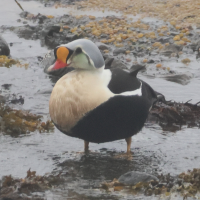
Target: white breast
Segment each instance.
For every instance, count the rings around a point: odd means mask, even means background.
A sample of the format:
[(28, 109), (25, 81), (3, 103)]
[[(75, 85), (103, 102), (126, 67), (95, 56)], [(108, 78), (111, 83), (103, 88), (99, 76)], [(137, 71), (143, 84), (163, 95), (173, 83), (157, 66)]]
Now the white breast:
[(105, 70), (99, 69), (97, 70), (75, 70), (67, 74), (61, 78), (59, 80), (54, 87), (51, 96), (49, 104), (50, 115), (53, 121), (63, 129), (66, 131), (68, 131), (87, 113), (106, 101), (111, 97), (116, 96), (106, 87), (109, 83), (111, 78), (111, 74), (110, 70)]

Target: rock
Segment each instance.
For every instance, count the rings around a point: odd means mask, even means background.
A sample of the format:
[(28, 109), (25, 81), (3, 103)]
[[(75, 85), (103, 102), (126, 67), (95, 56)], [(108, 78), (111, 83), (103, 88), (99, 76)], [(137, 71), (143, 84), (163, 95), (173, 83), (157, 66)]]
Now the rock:
[(135, 171), (130, 171), (132, 172), (128, 172), (120, 176), (118, 180), (119, 182), (124, 184), (126, 185), (130, 185), (132, 186), (140, 182), (148, 182), (152, 180), (154, 180), (158, 181), (158, 178), (152, 175), (146, 173)]
[(150, 64), (156, 62), (152, 59), (150, 59), (150, 61), (149, 59), (147, 63), (149, 63)]
[(112, 63), (110, 68), (116, 68), (127, 69), (126, 65), (119, 60), (114, 58), (113, 62)]
[(67, 40), (71, 42), (72, 41), (73, 41), (80, 38), (79, 37), (77, 34), (68, 34), (66, 37)]
[(3, 36), (2, 38), (0, 34), (0, 55), (5, 55), (6, 56), (10, 55), (10, 51), (9, 47), (7, 43), (3, 38)]
[(144, 52), (139, 52), (135, 55), (138, 57), (143, 57), (147, 54)]
[(113, 52), (114, 57), (115, 56), (121, 53), (125, 53), (126, 49), (124, 48), (116, 48)]
[(19, 17), (26, 18), (28, 14), (31, 14), (29, 12), (25, 11), (21, 12), (19, 15), (21, 16)]
[(178, 83), (182, 85), (187, 85), (190, 81), (193, 76), (189, 71), (187, 74), (178, 74), (170, 75), (162, 76), (162, 78), (166, 79), (168, 81), (174, 82)]
[(174, 45), (176, 44), (171, 44), (169, 45), (164, 47), (160, 52), (162, 55), (169, 56), (173, 53), (177, 53), (176, 54), (181, 51), (182, 51), (183, 47), (182, 46)]
[(179, 32), (170, 32), (170, 35), (174, 36), (179, 35)]
[(131, 66), (130, 71), (131, 72), (136, 71), (134, 72), (138, 71), (136, 72), (140, 71), (144, 71), (146, 69), (145, 66), (146, 65), (137, 64), (135, 64)]
[(97, 45), (100, 50), (108, 50), (109, 48), (109, 46), (105, 44), (100, 42), (96, 42), (95, 44)]
[(141, 38), (139, 39), (138, 40), (139, 44), (143, 44), (147, 42), (147, 39), (145, 38)]
[(41, 24), (43, 24), (46, 19), (49, 19), (44, 15), (38, 14), (36, 18), (38, 19), (38, 23)]
[(36, 28), (33, 26), (26, 25), (21, 27), (16, 27), (13, 31), (19, 36), (17, 37), (28, 39), (30, 39), (35, 32), (37, 32)]
[(189, 44), (188, 47), (189, 47), (194, 51), (199, 51), (200, 45), (200, 41), (198, 38), (197, 40), (192, 42), (192, 44)]
[(73, 21), (70, 17), (69, 15), (63, 15), (60, 20), (60, 22), (65, 24), (66, 25), (70, 25)]
[(108, 38), (108, 35), (104, 34), (100, 34), (102, 35), (99, 37), (104, 38)]
[(105, 60), (105, 69), (110, 69), (111, 67), (111, 65), (114, 59), (113, 57), (107, 57)]
[(48, 35), (49, 36), (53, 36), (53, 34), (54, 32), (59, 33), (60, 29), (60, 25), (50, 25), (48, 26), (43, 28), (42, 31), (41, 35), (44, 37), (46, 37)]
[(9, 90), (11, 88), (12, 84), (4, 84), (0, 86), (2, 87), (2, 88), (6, 90)]
[(10, 54), (10, 50), (8, 46), (8, 43), (4, 40), (2, 36), (0, 34), (0, 55), (9, 56)]
[(0, 103), (6, 103), (7, 98), (4, 96), (0, 95)]
[(200, 59), (200, 52), (198, 52), (198, 55), (197, 53), (196, 58), (197, 60)]
[(170, 39), (170, 38), (171, 37), (162, 37), (158, 39), (158, 42), (163, 43), (161, 44), (168, 43)]

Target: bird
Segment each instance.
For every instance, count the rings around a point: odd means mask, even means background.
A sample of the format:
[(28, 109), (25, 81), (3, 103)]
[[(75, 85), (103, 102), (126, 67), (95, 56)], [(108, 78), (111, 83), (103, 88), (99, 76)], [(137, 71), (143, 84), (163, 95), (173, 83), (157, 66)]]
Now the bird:
[(50, 72), (58, 69), (67, 68), (73, 68), (73, 70), (61, 77), (56, 83), (52, 91), (49, 102), (49, 111), (51, 119), (57, 128), (66, 135), (84, 140), (84, 147), (85, 153), (89, 151), (89, 142), (98, 143), (110, 142), (116, 140), (125, 139), (127, 144), (127, 154), (130, 154), (131, 150), (131, 144), (132, 136), (138, 133), (143, 127), (148, 116), (149, 111), (154, 103), (157, 101), (157, 92), (152, 89), (150, 85), (140, 79), (137, 78), (137, 73), (141, 70), (141, 66), (131, 71), (127, 71), (119, 68), (109, 69), (105, 69), (105, 63), (102, 55), (99, 49), (91, 40), (85, 39), (78, 39), (66, 44), (61, 45), (55, 48), (54, 52), (55, 56), (55, 63), (47, 69)]

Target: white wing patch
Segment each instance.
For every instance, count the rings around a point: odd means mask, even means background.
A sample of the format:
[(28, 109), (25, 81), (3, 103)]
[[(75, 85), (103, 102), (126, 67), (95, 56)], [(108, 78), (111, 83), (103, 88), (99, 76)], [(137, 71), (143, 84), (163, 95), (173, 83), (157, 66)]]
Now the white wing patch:
[(116, 95), (125, 96), (137, 96), (135, 95), (140, 96), (142, 96), (142, 81), (140, 86), (141, 87), (133, 91), (129, 91), (118, 94)]

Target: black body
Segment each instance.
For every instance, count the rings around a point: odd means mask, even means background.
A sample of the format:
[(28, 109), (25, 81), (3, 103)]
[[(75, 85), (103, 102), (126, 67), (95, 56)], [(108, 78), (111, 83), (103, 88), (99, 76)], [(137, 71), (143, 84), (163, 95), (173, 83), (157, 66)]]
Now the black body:
[(87, 141), (96, 143), (100, 143), (112, 141), (127, 138), (133, 135), (138, 133), (142, 128), (148, 116), (149, 109), (157, 99), (156, 93), (147, 83), (142, 81), (136, 77), (138, 70), (135, 74), (134, 72), (130, 73), (125, 71), (121, 69), (111, 69), (112, 75), (111, 80), (108, 87), (113, 93), (118, 94), (129, 91), (133, 91), (140, 88), (142, 83), (142, 96), (135, 95), (133, 96), (123, 96), (121, 95), (112, 97), (107, 101), (100, 105), (96, 108), (88, 113), (68, 132), (63, 131), (59, 126), (55, 124), (59, 130), (70, 136), (80, 138)]
[(112, 98), (111, 98), (106, 102), (102, 104), (87, 114), (84, 118), (80, 120), (74, 128), (72, 128), (70, 135), (71, 136), (80, 138), (90, 142), (99, 143), (107, 142), (126, 138), (131, 136), (139, 132), (143, 127), (145, 122), (148, 115), (149, 108), (147, 100), (143, 97), (135, 96), (117, 96)]

